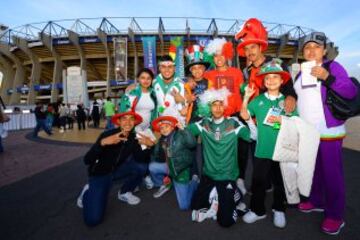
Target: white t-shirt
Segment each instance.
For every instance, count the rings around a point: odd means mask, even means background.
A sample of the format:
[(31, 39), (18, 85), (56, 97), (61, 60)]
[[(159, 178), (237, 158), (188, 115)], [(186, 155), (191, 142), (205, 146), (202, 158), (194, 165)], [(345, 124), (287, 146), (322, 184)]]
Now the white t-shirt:
[(136, 125), (136, 130), (138, 130), (142, 131), (150, 127), (151, 113), (152, 109), (153, 111), (155, 107), (155, 105), (153, 101), (150, 96), (150, 92), (146, 92), (148, 93), (142, 93), (141, 97), (138, 103), (137, 103), (135, 111), (140, 115), (143, 119), (142, 123), (137, 126)]
[(316, 86), (312, 86), (302, 87), (301, 82), (301, 77), (299, 77), (294, 84), (294, 88), (298, 96), (297, 105), (298, 112), (300, 117), (306, 121), (314, 125), (318, 130), (323, 138), (331, 138), (343, 136), (346, 134), (345, 125), (338, 126), (329, 128), (326, 125), (324, 110), (322, 101), (321, 90), (321, 82), (318, 82)]

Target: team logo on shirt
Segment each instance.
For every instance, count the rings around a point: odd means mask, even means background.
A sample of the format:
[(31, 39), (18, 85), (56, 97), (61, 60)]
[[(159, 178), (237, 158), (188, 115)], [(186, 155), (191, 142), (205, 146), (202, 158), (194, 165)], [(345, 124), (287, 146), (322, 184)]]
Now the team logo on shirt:
[(279, 108), (284, 109), (284, 104), (285, 106), (284, 100), (279, 101), (279, 105), (278, 103), (279, 107)]
[(260, 101), (258, 105), (259, 106), (260, 106), (264, 105), (264, 102), (262, 101)]

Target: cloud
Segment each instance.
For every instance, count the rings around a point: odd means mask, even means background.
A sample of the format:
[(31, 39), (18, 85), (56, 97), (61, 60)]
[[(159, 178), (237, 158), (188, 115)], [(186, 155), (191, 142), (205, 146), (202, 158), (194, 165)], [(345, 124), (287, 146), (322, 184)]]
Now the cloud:
[(345, 52), (341, 53), (341, 56), (345, 58), (349, 58), (360, 57), (360, 51), (354, 51), (356, 52), (351, 51), (349, 52)]

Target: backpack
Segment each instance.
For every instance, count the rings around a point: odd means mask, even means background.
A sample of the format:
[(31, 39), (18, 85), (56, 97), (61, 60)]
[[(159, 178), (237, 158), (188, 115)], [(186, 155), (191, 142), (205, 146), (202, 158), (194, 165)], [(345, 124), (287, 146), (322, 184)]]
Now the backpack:
[[(351, 80), (356, 87), (357, 89), (357, 95), (353, 98), (351, 99), (347, 99), (341, 96), (329, 87), (326, 86), (327, 90), (326, 104), (327, 104), (331, 112), (336, 119), (342, 120), (346, 120), (359, 114), (360, 114), (360, 85), (359, 81), (355, 78), (354, 77), (350, 77)], [(330, 73), (330, 65), (333, 61), (329, 61), (322, 66)]]

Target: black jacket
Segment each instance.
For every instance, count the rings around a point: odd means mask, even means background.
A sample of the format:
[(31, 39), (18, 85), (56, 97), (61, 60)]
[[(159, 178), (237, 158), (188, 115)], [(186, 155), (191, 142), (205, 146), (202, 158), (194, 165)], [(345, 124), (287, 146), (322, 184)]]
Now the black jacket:
[(36, 119), (41, 120), (47, 119), (46, 118), (46, 114), (42, 109), (42, 105), (41, 107), (39, 106), (37, 107), (36, 107), (34, 111)]
[(78, 107), (78, 109), (76, 111), (77, 120), (80, 121), (85, 121), (86, 119), (86, 115), (85, 111), (82, 107)]
[(135, 138), (135, 133), (131, 132), (128, 137), (128, 140), (124, 142), (122, 140), (120, 143), (113, 145), (101, 146), (101, 140), (106, 137), (107, 137), (116, 133), (120, 133), (120, 127), (115, 129), (109, 130), (104, 132), (100, 135), (95, 143), (86, 154), (84, 158), (84, 163), (88, 166), (88, 170), (89, 176), (95, 176), (104, 175), (108, 174), (112, 172), (120, 165), (124, 162), (135, 152), (140, 150), (140, 146)]

